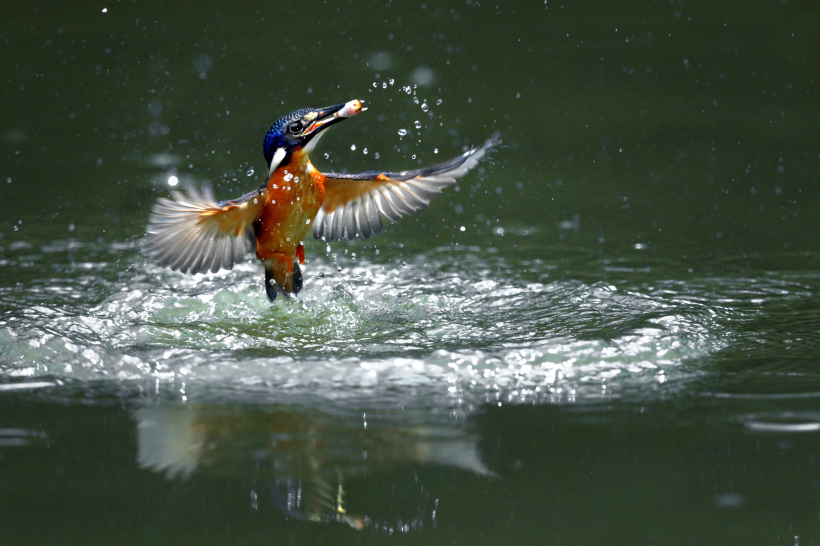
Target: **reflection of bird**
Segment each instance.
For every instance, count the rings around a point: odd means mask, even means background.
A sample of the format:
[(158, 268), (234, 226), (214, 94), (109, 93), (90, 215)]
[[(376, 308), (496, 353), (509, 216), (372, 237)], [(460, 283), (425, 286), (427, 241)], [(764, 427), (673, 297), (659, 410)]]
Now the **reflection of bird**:
[[(348, 415), (322, 412), (315, 409), (297, 406), (228, 406), (195, 404), (191, 406), (162, 406), (142, 408), (136, 411), (138, 449), (137, 460), (140, 467), (164, 474), (169, 478), (188, 478), (198, 469), (213, 475), (238, 476), (267, 481), (274, 508), (293, 518), (317, 522), (340, 522), (362, 530), (368, 518), (348, 512), (344, 496), (347, 481), (383, 472), (393, 472), (422, 465), (438, 465), (489, 477), (495, 476), (481, 460), (477, 438), (467, 431), (454, 425), (411, 420), (406, 416), (394, 424), (387, 414), (363, 427), (361, 414)], [(424, 519), (423, 514), (415, 513), (410, 519)]]
[(468, 172), (499, 140), (495, 137), (453, 159), (421, 169), (396, 173), (371, 171), (359, 174), (319, 173), (309, 161), (308, 155), (327, 128), (364, 110), (360, 101), (354, 100), (347, 103), (319, 109), (309, 108), (299, 110), (277, 121), (269, 130), (264, 140), (264, 153), (270, 171), (264, 185), (242, 197), (216, 203), (208, 186), (200, 193), (192, 188), (185, 194), (173, 192), (173, 200), (161, 199), (154, 205), (148, 229), (147, 253), (160, 264), (188, 273), (215, 272), (223, 268), (229, 269), (252, 249), (265, 266), (265, 286), (268, 297), (272, 302), (278, 293), (299, 293), (303, 282), (299, 264), (304, 262), (303, 240), (312, 227), (314, 237), (329, 241), (354, 238), (358, 234), (365, 238), (382, 230), (381, 214), (393, 221), (424, 206), (443, 189)]

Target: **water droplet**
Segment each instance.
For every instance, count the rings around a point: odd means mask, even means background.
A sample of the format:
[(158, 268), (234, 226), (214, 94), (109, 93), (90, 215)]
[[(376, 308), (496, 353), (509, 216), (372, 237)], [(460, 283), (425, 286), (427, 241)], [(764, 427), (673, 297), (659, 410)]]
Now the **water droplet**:
[[(289, 181), (293, 178), (293, 175), (289, 173), (284, 176), (284, 181), (288, 182)], [(276, 187), (275, 184), (274, 187)]]
[(257, 204), (258, 203), (258, 199), (256, 198), (254, 198), (254, 204)]
[(394, 85), (395, 80), (391, 78), (391, 79), (388, 80), (388, 81), (391, 86)]
[(382, 88), (385, 89), (389, 86), (388, 85), (387, 82), (383, 82), (382, 84)]
[(413, 154), (411, 157), (411, 159), (416, 159), (416, 154)]
[(306, 220), (306, 225), (309, 224), (310, 224), (311, 220), (309, 219)]
[(438, 99), (436, 102), (436, 105), (438, 105), (442, 104), (443, 100), (442, 99)]
[(407, 94), (411, 94), (412, 92), (412, 88), (410, 86), (407, 86), (403, 87), (403, 89)]
[(381, 158), (380, 157), (380, 154), (377, 152), (374, 153), (374, 158), (377, 159)]
[(365, 148), (364, 147), (363, 152), (365, 155), (368, 154), (368, 150), (369, 149)]
[(413, 100), (414, 104), (419, 104), (419, 100), (418, 97), (414, 96)]
[(173, 187), (177, 185), (179, 181), (178, 177), (171, 175), (168, 179), (168, 185)]
[(434, 78), (434, 72), (430, 68), (422, 66), (414, 70), (411, 74), (411, 78), (417, 85), (427, 86), (431, 84)]
[(389, 54), (385, 52), (377, 52), (371, 57), (370, 61), (370, 65), (376, 70), (384, 70), (390, 67), (391, 62), (391, 58)]
[(434, 150), (434, 154), (437, 154), (439, 151), (436, 147)]
[(425, 101), (421, 106), (422, 111), (427, 112), (428, 112), (429, 108), (428, 104)]
[(330, 156), (329, 153), (324, 153), (324, 155), (325, 159), (329, 159)]
[(372, 84), (374, 88), (378, 87), (378, 83), (377, 82), (373, 82), (373, 84)]
[(278, 188), (277, 184), (273, 184), (272, 187), (273, 189), (277, 189)]
[(254, 169), (252, 168), (247, 171), (246, 175), (250, 177), (251, 176), (255, 173)]
[(416, 120), (414, 123), (414, 124), (417, 129), (421, 128), (422, 125), (420, 121)]
[(406, 129), (399, 129), (398, 131), (398, 135), (402, 137), (407, 135), (407, 133), (408, 133)]
[[(299, 177), (295, 177), (294, 179), (294, 183), (298, 183), (299, 181)], [(289, 187), (288, 189), (290, 189)]]
[(461, 226), (460, 229), (460, 231), (465, 232), (463, 231), (467, 231), (466, 230), (465, 226)]
[(352, 146), (351, 144), (351, 151), (355, 151), (356, 149), (356, 147), (354, 143)]

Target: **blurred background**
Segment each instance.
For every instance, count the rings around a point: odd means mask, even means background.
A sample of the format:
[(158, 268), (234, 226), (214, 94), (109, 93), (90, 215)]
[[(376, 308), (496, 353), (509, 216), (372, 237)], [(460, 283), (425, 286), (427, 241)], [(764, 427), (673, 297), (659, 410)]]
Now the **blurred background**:
[[(0, 27), (0, 459), (2, 544), (249, 543), (589, 544), (820, 543), (818, 448), (818, 219), (820, 1), (710, 2), (695, 0), (484, 2), (210, 2), (51, 3), (7, 1)], [(430, 205), (370, 240), (345, 243), (306, 241), (305, 290), (296, 298), (270, 306), (261, 287), (262, 269), (254, 260), (216, 274), (189, 276), (153, 266), (140, 251), (152, 203), (175, 189), (212, 183), (217, 199), (237, 197), (265, 181), (262, 138), (272, 122), (296, 109), (335, 104), (362, 99), (369, 111), (331, 130), (311, 156), (322, 171), (402, 170), (447, 159), (499, 132), (504, 143), (493, 156)]]

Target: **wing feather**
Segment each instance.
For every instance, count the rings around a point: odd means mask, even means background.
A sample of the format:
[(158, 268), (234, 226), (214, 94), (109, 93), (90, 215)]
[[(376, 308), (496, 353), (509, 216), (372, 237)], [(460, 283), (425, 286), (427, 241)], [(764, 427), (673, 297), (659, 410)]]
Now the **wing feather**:
[(369, 220), (365, 209), (364, 200), (365, 196), (363, 195), (359, 197), (358, 205), (356, 211), (356, 226), (358, 230), (362, 235), (363, 238), (368, 239), (371, 234), (371, 230)]
[(379, 234), (383, 229), (383, 225), (381, 220), (381, 216), (375, 203), (373, 195), (369, 193), (363, 193), (362, 199), (367, 220), (366, 220), (369, 225), (370, 229), (373, 234)]
[(432, 199), (478, 164), (501, 140), (495, 134), (478, 148), (474, 148), (452, 159), (420, 169), (395, 173), (371, 171), (355, 174), (325, 173), (325, 200), (314, 221), (313, 234), (315, 238), (336, 241), (344, 238), (353, 239), (358, 234), (366, 239), (383, 230), (382, 215), (394, 222), (402, 217), (428, 205)]
[(382, 189), (377, 187), (369, 193), (377, 203), (379, 212), (393, 222), (397, 222), (401, 218), (402, 214), (394, 209), (390, 199), (384, 194)]
[(200, 190), (190, 186), (185, 193), (176, 191), (171, 193), (171, 199), (160, 198), (154, 205), (147, 230), (146, 253), (158, 264), (189, 273), (215, 272), (221, 269), (231, 269), (235, 263), (241, 261), (246, 253), (252, 250), (254, 245), (253, 222), (259, 218), (263, 209), (267, 190), (263, 187), (236, 199), (219, 203), (215, 201), (210, 186), (206, 185)]
[(318, 212), (316, 217), (313, 222), (313, 234), (315, 239), (321, 239), (324, 233), (324, 223), (325, 213), (323, 209), (320, 209)]

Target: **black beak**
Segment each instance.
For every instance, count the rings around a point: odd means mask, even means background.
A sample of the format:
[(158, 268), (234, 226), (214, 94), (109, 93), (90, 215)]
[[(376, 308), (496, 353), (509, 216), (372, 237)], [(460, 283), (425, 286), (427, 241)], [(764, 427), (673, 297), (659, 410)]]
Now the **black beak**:
[(346, 103), (323, 108), (315, 112), (316, 115), (307, 128), (302, 134), (302, 136), (308, 136), (319, 132), (336, 123), (360, 113), (367, 109), (362, 107), (361, 101), (355, 99)]

